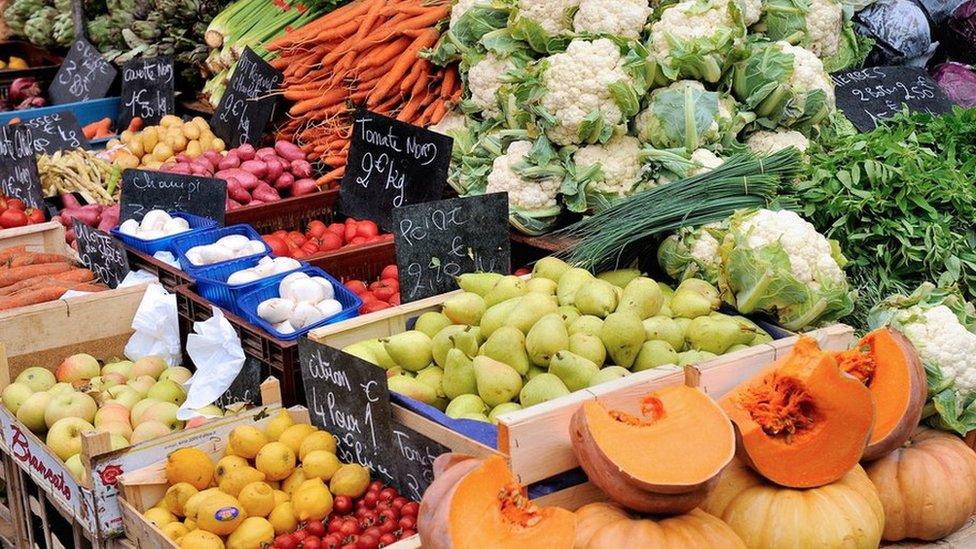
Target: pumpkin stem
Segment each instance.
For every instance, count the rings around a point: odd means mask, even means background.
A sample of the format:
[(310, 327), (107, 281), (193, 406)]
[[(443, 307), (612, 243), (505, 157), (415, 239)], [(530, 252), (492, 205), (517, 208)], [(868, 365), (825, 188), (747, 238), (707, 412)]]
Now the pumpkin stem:
[(623, 411), (612, 410), (607, 413), (617, 421), (629, 424), (635, 426), (648, 426), (659, 420), (665, 418), (666, 414), (663, 403), (659, 398), (653, 395), (648, 395), (641, 400), (641, 414), (649, 419), (643, 420)]
[(841, 352), (835, 355), (836, 359), (841, 370), (861, 381), (865, 386), (870, 386), (876, 369), (876, 364), (872, 355), (868, 347), (856, 347), (847, 351)]
[(526, 497), (522, 493), (521, 487), (516, 483), (509, 483), (500, 490), (498, 496), (501, 506), (501, 512), (502, 516), (512, 523), (517, 524), (523, 527), (532, 527), (539, 523), (542, 519), (539, 507), (533, 503)]
[(755, 385), (748, 387), (739, 398), (739, 402), (745, 410), (749, 412), (753, 420), (770, 436), (785, 436), (790, 443), (793, 435), (810, 427), (814, 422), (814, 402), (802, 382), (794, 378), (782, 376), (774, 372)]

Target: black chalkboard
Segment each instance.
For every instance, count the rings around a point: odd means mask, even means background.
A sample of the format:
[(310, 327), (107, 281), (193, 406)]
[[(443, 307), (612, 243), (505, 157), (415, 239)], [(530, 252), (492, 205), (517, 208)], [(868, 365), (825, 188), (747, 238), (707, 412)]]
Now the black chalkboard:
[(90, 148), (89, 142), (85, 137), (81, 126), (72, 112), (68, 110), (25, 120), (21, 123), (31, 128), (33, 147), (36, 153), (40, 154), (44, 153), (51, 154), (63, 150), (72, 150), (80, 148), (86, 149)]
[(29, 127), (22, 125), (0, 126), (0, 193), (9, 198), (19, 198), (28, 206), (40, 208), (44, 206), (33, 146), (33, 135)]
[(174, 77), (175, 73), (173, 58), (168, 56), (137, 59), (124, 64), (122, 68), (121, 99), (117, 127), (126, 128), (134, 117), (141, 117), (146, 126), (157, 124), (163, 116), (175, 112), (174, 97)]
[(399, 475), (394, 485), (400, 493), (412, 500), (419, 501), (428, 487), (433, 482), (434, 478), (432, 465), (435, 458), (444, 453), (451, 452), (449, 448), (401, 424), (394, 423), (392, 445), (397, 454), (399, 459), (397, 463)]
[(300, 367), (312, 423), (332, 433), (338, 440), (337, 458), (344, 462), (356, 462), (370, 468), (376, 478), (390, 484), (396, 479), (399, 451), (391, 446), (392, 432), (391, 426), (392, 416), (386, 371), (356, 357), (302, 337), (298, 344)]
[(464, 273), (480, 271), (503, 273), (510, 273), (510, 248), (507, 192), (443, 200), (407, 206), (394, 210), (396, 257), (400, 280), (401, 302), (405, 303), (458, 289), (455, 277)]
[(73, 219), (73, 228), (77, 244), (77, 250), (82, 263), (92, 271), (98, 280), (115, 289), (130, 271), (125, 249), (121, 243), (110, 235), (89, 226), (77, 219)]
[(873, 130), (879, 122), (892, 117), (906, 107), (912, 111), (919, 111), (937, 115), (949, 112), (952, 107), (952, 103), (941, 88), (932, 80), (923, 68), (902, 66), (881, 66), (837, 73), (832, 76), (835, 86), (836, 105), (858, 130), (865, 132)]
[(406, 205), (441, 199), (446, 182), (453, 142), (452, 138), (368, 111), (360, 107), (355, 114), (350, 147), (346, 168), (340, 187), (340, 212), (349, 217), (374, 220), (386, 232), (394, 229), (393, 210)]
[(127, 169), (122, 173), (122, 185), (120, 221), (131, 219), (141, 220), (146, 213), (154, 209), (161, 209), (170, 212), (181, 211), (215, 220), (223, 226), (226, 196), (226, 181), (220, 179), (143, 170)]
[(79, 38), (73, 44), (48, 90), (49, 98), (54, 105), (104, 98), (117, 76), (117, 70), (109, 63), (103, 59), (101, 53), (85, 39)]
[(252, 357), (246, 357), (240, 372), (225, 392), (213, 403), (220, 407), (224, 408), (232, 404), (242, 402), (250, 404), (261, 404), (261, 391), (260, 387), (262, 375), (262, 364), (259, 360)]
[(223, 139), (230, 149), (246, 143), (257, 145), (264, 134), (264, 129), (273, 116), (277, 102), (277, 95), (268, 95), (270, 91), (277, 89), (283, 80), (283, 74), (263, 60), (247, 46), (238, 62), (224, 94), (210, 122), (214, 134)]

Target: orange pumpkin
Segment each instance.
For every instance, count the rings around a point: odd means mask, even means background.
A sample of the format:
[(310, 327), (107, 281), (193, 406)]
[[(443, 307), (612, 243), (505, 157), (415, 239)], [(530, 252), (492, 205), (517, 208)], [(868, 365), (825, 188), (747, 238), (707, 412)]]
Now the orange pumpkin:
[(613, 500), (627, 508), (640, 512), (658, 514), (675, 514), (690, 511), (703, 500), (720, 472), (733, 458), (735, 451), (735, 437), (731, 424), (719, 406), (698, 388), (680, 385), (665, 388), (650, 394), (635, 403), (635, 408), (640, 407), (641, 418), (621, 410), (609, 410), (596, 401), (585, 402), (574, 414), (570, 426), (572, 445), (578, 461), (590, 480)]
[(781, 487), (768, 482), (739, 460), (734, 460), (723, 473), (717, 485), (701, 507), (705, 511), (725, 521), (739, 536), (750, 549), (822, 548), (876, 549), (881, 541), (885, 515), (877, 492), (861, 466), (857, 464), (838, 481), (821, 487), (808, 489), (794, 489)]
[(766, 479), (786, 487), (805, 488), (822, 486), (840, 479), (860, 460), (870, 436), (874, 418), (874, 405), (871, 391), (857, 379), (841, 371), (833, 353), (821, 351), (813, 339), (801, 336), (790, 353), (755, 378), (742, 384), (721, 400), (721, 404), (735, 426), (738, 442), (738, 456)]
[(611, 503), (592, 503), (577, 510), (578, 525), (575, 549), (604, 549), (633, 547), (637, 548), (674, 549), (699, 548), (720, 549), (746, 549), (745, 545), (733, 530), (720, 520), (696, 508), (686, 514), (665, 518), (659, 521), (631, 517), (623, 508)]
[(445, 454), (436, 458), (434, 466), (435, 479), (422, 498), (417, 523), (422, 544), (425, 549), (503, 548), (550, 547), (557, 549), (568, 549), (573, 546), (576, 534), (576, 518), (572, 512), (556, 507), (539, 508), (522, 494), (522, 489), (514, 479), (504, 460), (498, 456), (492, 456), (484, 460), (453, 454)]
[(904, 446), (867, 466), (867, 474), (878, 490), (885, 513), (884, 540), (896, 541), (908, 538), (927, 540), (937, 540), (954, 532), (964, 525), (976, 511), (976, 454), (955, 435), (922, 427), (918, 427)]

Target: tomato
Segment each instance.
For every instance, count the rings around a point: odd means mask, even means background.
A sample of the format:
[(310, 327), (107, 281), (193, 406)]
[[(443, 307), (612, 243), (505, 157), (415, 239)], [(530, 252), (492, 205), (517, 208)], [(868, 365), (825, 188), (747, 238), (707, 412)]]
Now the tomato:
[(344, 540), (348, 542), (341, 546), (341, 549), (358, 549), (357, 541), (359, 536), (352, 536), (346, 540)]
[(382, 271), (380, 277), (382, 279), (389, 279), (398, 280), (398, 268), (396, 264), (386, 265)]
[(399, 494), (395, 488), (391, 487), (387, 487), (382, 490), (379, 495), (380, 500), (388, 502), (392, 502)]
[(339, 532), (339, 530), (344, 521), (343, 517), (334, 516), (329, 520), (327, 529), (328, 533), (335, 533)]
[(344, 238), (347, 243), (357, 236), (357, 227), (354, 221), (350, 224), (348, 219), (344, 229)]
[(280, 229), (273, 232), (272, 235), (273, 236), (284, 239), (288, 236), (288, 231), (281, 229)]
[(276, 256), (283, 257), (290, 257), (290, 249), (283, 239), (273, 234), (263, 236), (262, 238), (268, 245), (271, 249), (271, 253)]
[(342, 537), (346, 537), (356, 535), (360, 533), (361, 529), (358, 521), (354, 518), (349, 517), (345, 519), (338, 532)]
[(349, 280), (344, 283), (344, 286), (358, 295), (362, 295), (368, 291), (365, 283), (359, 280)]
[(411, 501), (403, 505), (401, 509), (401, 516), (410, 516), (417, 517), (419, 510), (419, 503)]
[(282, 534), (275, 538), (273, 547), (276, 549), (294, 549), (298, 547), (299, 542), (293, 535), (289, 534)]
[(409, 515), (400, 518), (397, 524), (400, 529), (411, 529), (415, 528), (416, 524), (416, 517)]
[(410, 500), (402, 496), (397, 496), (392, 502), (392, 508), (398, 511)]
[(416, 531), (412, 529), (406, 529), (402, 531), (401, 530), (400, 539), (403, 539), (411, 537), (415, 535), (416, 535)]
[(381, 235), (380, 234), (381, 240), (386, 241), (393, 241), (395, 237), (392, 233), (389, 233)]
[(345, 225), (342, 223), (332, 223), (327, 227), (327, 231), (336, 234), (341, 237), (344, 237), (345, 229)]
[(302, 245), (301, 248), (306, 254), (311, 255), (318, 253), (320, 251), (317, 243), (313, 240), (309, 240)]
[(300, 542), (304, 541), (305, 539), (308, 535), (308, 533), (303, 530), (299, 530), (291, 534)]
[(309, 254), (305, 252), (305, 251), (301, 249), (294, 250), (291, 257), (295, 259), (302, 259), (307, 258)]
[(356, 245), (365, 244), (366, 242), (366, 238), (361, 236), (356, 236), (349, 240), (348, 239), (348, 244), (351, 245)]
[(333, 504), (333, 508), (334, 512), (341, 515), (348, 514), (352, 509), (352, 499), (348, 496), (339, 495), (335, 497)]
[(343, 241), (341, 236), (330, 231), (326, 231), (321, 237), (322, 243), (320, 247), (321, 251), (328, 252), (340, 249), (343, 245)]
[(322, 221), (318, 220), (312, 220), (308, 225), (306, 233), (311, 236), (319, 238), (327, 231), (327, 227)]
[(322, 549), (322, 540), (318, 537), (311, 536), (302, 541), (302, 549)]
[(378, 492), (387, 486), (385, 486), (382, 481), (376, 480), (370, 483), (368, 487), (368, 492)]
[(389, 301), (389, 304), (393, 306), (398, 306), (401, 304), (400, 297), (400, 293), (398, 292), (392, 296)]
[(386, 309), (392, 306), (388, 303), (376, 300), (375, 300), (368, 303), (364, 303), (360, 310), (360, 314), (366, 314)]
[(321, 537), (326, 534), (326, 529), (322, 521), (318, 520), (309, 520), (306, 524), (305, 529), (309, 534), (314, 536)]
[(43, 210), (35, 208), (27, 208), (25, 212), (28, 218), (28, 224), (36, 224), (45, 222), (45, 216)]
[(368, 220), (364, 220), (359, 222), (356, 231), (359, 236), (367, 237), (378, 236), (379, 234), (379, 230), (375, 222)]
[(377, 549), (379, 541), (377, 537), (369, 535), (364, 534), (358, 537), (360, 538), (357, 541), (357, 549)]
[(288, 233), (288, 237), (294, 244), (298, 246), (302, 246), (306, 241), (306, 237), (297, 231), (292, 231)]
[(363, 514), (363, 515), (360, 519), (359, 524), (363, 531), (377, 523), (378, 517), (377, 513), (373, 510), (367, 509)]
[(377, 299), (388, 303), (390, 298), (396, 293), (396, 289), (386, 283), (386, 281), (382, 281), (380, 282), (369, 285), (373, 294)]
[(395, 535), (391, 533), (386, 533), (379, 537), (379, 547), (385, 547), (393, 544), (398, 541)]
[(398, 521), (386, 519), (381, 522), (378, 528), (380, 530), (381, 534), (392, 533), (398, 529)]
[(23, 211), (26, 209), (26, 205), (23, 200), (15, 198), (8, 198), (6, 205), (7, 209), (13, 209)]
[(339, 536), (334, 534), (330, 534), (322, 539), (322, 547), (325, 549), (337, 549), (342, 546), (342, 540)]
[(9, 208), (0, 215), (0, 227), (5, 228), (20, 227), (28, 224), (28, 216), (22, 211), (17, 209)]

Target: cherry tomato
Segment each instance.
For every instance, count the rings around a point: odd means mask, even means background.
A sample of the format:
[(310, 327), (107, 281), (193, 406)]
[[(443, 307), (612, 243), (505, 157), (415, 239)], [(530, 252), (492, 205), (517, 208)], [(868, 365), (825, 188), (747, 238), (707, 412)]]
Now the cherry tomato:
[(379, 527), (375, 526), (372, 526), (363, 531), (363, 535), (368, 535), (373, 536), (378, 538), (382, 533)]
[(410, 516), (417, 517), (419, 510), (419, 503), (412, 501), (403, 505), (400, 511), (402, 516)]
[(330, 534), (322, 539), (322, 547), (325, 549), (337, 549), (342, 546), (342, 539), (338, 535), (334, 534)]
[(376, 480), (370, 483), (368, 487), (368, 492), (378, 492), (382, 490), (385, 486), (382, 481)]
[(406, 530), (402, 530), (400, 535), (400, 539), (403, 539), (411, 537), (415, 535), (416, 535), (416, 531), (412, 529), (404, 529)]
[(296, 540), (300, 542), (304, 541), (308, 534), (306, 531), (302, 530), (298, 530), (291, 535), (294, 536)]
[(321, 238), (323, 234), (327, 231), (327, 227), (322, 221), (318, 220), (314, 220), (309, 223), (306, 231), (308, 235), (313, 236), (317, 238)]
[(398, 511), (410, 500), (402, 496), (399, 496), (393, 499), (392, 508)]
[(21, 210), (10, 208), (0, 214), (0, 227), (5, 228), (20, 227), (28, 224), (28, 216)]
[(336, 234), (341, 237), (344, 237), (345, 229), (345, 225), (342, 223), (332, 223), (327, 227), (327, 231), (332, 232)]
[(397, 539), (395, 535), (391, 533), (386, 533), (379, 537), (379, 547), (385, 547), (393, 544), (397, 542)]
[(360, 536), (357, 541), (357, 549), (377, 549), (379, 541), (377, 537), (365, 534)]
[(382, 271), (380, 277), (382, 279), (391, 279), (398, 280), (398, 268), (396, 264), (386, 265)]
[(271, 253), (276, 256), (283, 257), (290, 257), (290, 249), (283, 239), (273, 234), (263, 236), (262, 238), (268, 245), (271, 249)]
[(341, 526), (338, 533), (344, 538), (350, 536), (356, 535), (360, 533), (361, 529), (359, 523), (354, 519), (346, 519)]
[(344, 521), (343, 517), (335, 516), (329, 520), (327, 529), (328, 533), (335, 533), (339, 532), (340, 528)]
[(330, 231), (326, 231), (321, 237), (321, 243), (320, 250), (327, 252), (334, 251), (340, 249), (343, 245), (343, 241), (341, 236)]
[(288, 234), (288, 231), (281, 229), (280, 229), (273, 232), (272, 235), (273, 236), (280, 238), (287, 238)]
[(7, 209), (13, 209), (23, 211), (26, 209), (26, 205), (23, 200), (16, 198), (8, 198), (6, 205)]
[(416, 518), (410, 515), (401, 517), (397, 523), (400, 529), (414, 529), (416, 525)]
[(289, 534), (282, 534), (275, 538), (273, 547), (276, 549), (297, 549), (299, 542), (293, 535)]
[(401, 304), (400, 297), (400, 293), (398, 292), (392, 296), (389, 301), (390, 306), (397, 306)]
[(25, 212), (28, 218), (28, 224), (36, 224), (45, 222), (45, 216), (43, 210), (35, 208), (27, 208)]
[(381, 491), (379, 495), (379, 499), (384, 501), (391, 502), (400, 495), (395, 488), (391, 487), (387, 487)]
[(295, 259), (302, 259), (309, 256), (307, 255), (310, 255), (303, 250), (299, 248), (298, 250), (293, 251), (291, 257)]
[(333, 504), (333, 511), (338, 514), (343, 515), (348, 514), (352, 509), (352, 499), (348, 496), (344, 496), (340, 495), (335, 497)]
[(357, 545), (358, 536), (353, 536), (345, 540), (347, 542), (343, 545), (342, 545), (340, 549), (358, 549), (358, 543)]
[(394, 520), (386, 520), (380, 524), (378, 528), (382, 534), (393, 533), (398, 529), (398, 521)]
[(364, 220), (359, 222), (356, 231), (357, 235), (362, 236), (367, 238), (379, 235), (379, 230), (375, 222), (368, 220)]
[(324, 524), (319, 520), (310, 520), (305, 524), (305, 529), (309, 534), (314, 536), (321, 537), (326, 534), (326, 529)]
[(308, 536), (302, 543), (302, 549), (322, 549), (322, 541), (320, 537)]

